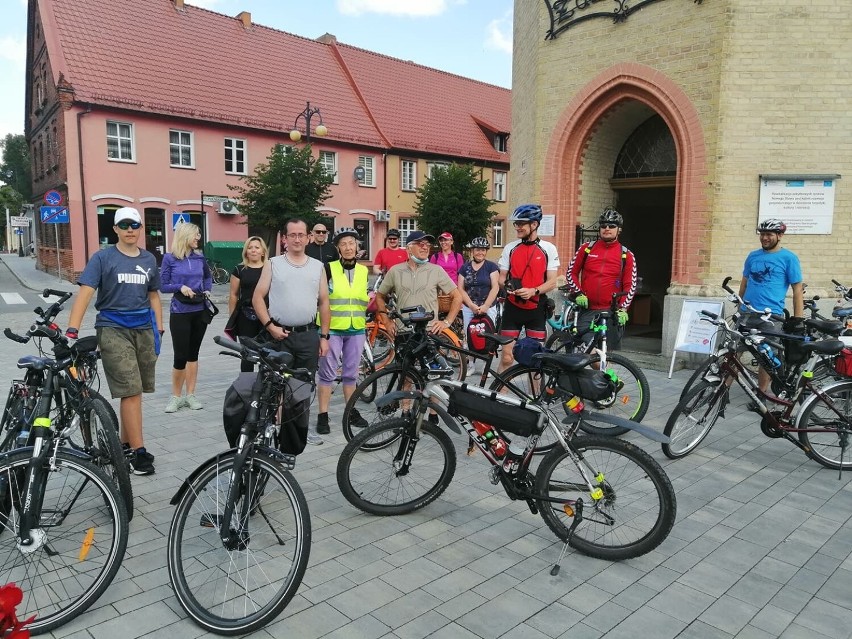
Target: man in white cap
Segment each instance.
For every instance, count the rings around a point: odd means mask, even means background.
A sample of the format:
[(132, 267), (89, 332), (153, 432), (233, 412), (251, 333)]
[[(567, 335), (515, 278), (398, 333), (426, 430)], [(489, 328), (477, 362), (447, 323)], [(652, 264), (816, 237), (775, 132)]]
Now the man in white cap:
[(145, 449), (142, 431), (142, 393), (153, 393), (155, 389), (155, 370), (160, 340), (163, 333), (162, 308), (159, 294), (160, 278), (155, 256), (137, 245), (143, 232), (141, 216), (136, 208), (122, 207), (115, 212), (113, 228), (118, 238), (117, 244), (93, 254), (78, 280), (80, 289), (70, 313), (66, 337), (77, 339), (80, 324), (96, 291), (95, 307), (98, 311), (95, 324), (105, 375), (113, 398), (120, 398), (121, 437), (134, 474), (149, 475), (154, 473), (153, 456)]

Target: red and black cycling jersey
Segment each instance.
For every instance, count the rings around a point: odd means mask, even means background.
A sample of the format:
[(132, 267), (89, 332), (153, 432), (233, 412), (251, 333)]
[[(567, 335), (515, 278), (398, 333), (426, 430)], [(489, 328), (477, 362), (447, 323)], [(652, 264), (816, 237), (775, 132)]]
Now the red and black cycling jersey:
[(627, 309), (632, 302), (636, 291), (636, 265), (634, 253), (618, 242), (597, 241), (585, 243), (579, 248), (569, 265), (566, 275), (568, 285), (576, 293), (583, 293), (588, 297), (590, 309), (599, 310), (609, 309), (613, 293), (625, 292), (629, 294), (618, 301), (619, 308)]
[[(500, 269), (508, 271), (506, 281), (513, 280), (521, 284), (515, 288), (540, 288), (547, 280), (547, 271), (556, 271), (560, 265), (556, 248), (552, 243), (541, 240), (526, 243), (516, 239), (505, 247), (498, 264)], [(538, 307), (539, 301), (539, 296), (534, 296), (527, 300), (508, 294), (507, 301), (523, 309), (534, 309)]]

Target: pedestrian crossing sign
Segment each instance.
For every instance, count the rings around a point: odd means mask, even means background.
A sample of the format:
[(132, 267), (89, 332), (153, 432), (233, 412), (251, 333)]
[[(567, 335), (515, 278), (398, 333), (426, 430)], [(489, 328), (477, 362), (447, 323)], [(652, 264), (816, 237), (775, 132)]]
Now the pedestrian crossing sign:
[(179, 225), (185, 223), (190, 223), (190, 217), (188, 213), (172, 212), (172, 218), (173, 230), (176, 230)]

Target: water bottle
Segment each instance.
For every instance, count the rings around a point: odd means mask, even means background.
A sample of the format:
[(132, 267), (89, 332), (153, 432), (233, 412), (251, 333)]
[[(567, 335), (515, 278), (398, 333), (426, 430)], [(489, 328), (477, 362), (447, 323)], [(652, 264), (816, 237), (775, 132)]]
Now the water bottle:
[(774, 352), (772, 348), (765, 342), (761, 342), (758, 347), (758, 349), (764, 357), (767, 362), (771, 365), (771, 368), (776, 369), (781, 367), (781, 362)]
[(517, 471), (521, 457), (523, 454), (526, 446), (517, 438), (510, 443), (503, 464), (503, 470), (509, 474), (513, 474)]

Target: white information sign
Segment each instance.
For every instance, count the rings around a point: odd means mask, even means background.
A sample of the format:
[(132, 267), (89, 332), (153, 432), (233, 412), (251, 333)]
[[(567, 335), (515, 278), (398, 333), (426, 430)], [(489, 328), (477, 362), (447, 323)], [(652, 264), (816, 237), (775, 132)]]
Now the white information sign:
[(30, 223), (30, 219), (26, 216), (10, 216), (10, 225), (13, 227), (28, 227)]
[(717, 327), (709, 322), (701, 320), (703, 309), (718, 316), (722, 316), (724, 311), (724, 302), (711, 300), (692, 300), (688, 299), (683, 302), (668, 378), (672, 376), (677, 351), (710, 355), (714, 351), (717, 334)]
[(553, 237), (555, 234), (555, 215), (543, 215), (538, 230), (538, 235), (544, 237)]
[(768, 218), (779, 218), (787, 225), (787, 234), (831, 234), (832, 230), (836, 184), (836, 180), (831, 178), (809, 179), (779, 179), (762, 177), (760, 181), (760, 192), (758, 222)]

